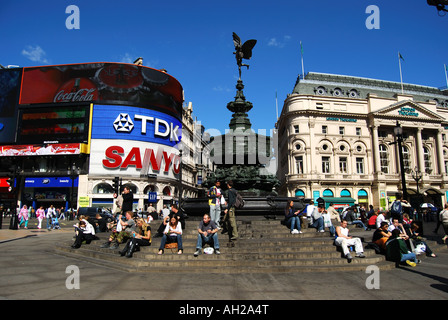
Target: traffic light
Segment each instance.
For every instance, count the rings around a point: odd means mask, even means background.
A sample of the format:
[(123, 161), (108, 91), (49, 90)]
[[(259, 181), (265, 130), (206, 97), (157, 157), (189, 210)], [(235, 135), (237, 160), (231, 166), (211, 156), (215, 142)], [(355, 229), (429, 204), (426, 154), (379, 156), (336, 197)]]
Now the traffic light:
[(9, 186), (8, 190), (11, 191), (14, 189), (14, 178), (10, 178), (12, 177), (8, 178), (6, 181), (9, 185)]
[(118, 194), (119, 190), (119, 177), (114, 177), (112, 185), (114, 192), (114, 193)]

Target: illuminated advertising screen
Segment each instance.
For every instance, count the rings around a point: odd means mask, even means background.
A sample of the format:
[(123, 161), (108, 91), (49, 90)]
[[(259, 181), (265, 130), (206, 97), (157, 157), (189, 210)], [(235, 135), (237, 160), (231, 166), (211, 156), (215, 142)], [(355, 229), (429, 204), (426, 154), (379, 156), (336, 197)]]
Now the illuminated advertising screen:
[(90, 175), (113, 175), (139, 177), (146, 177), (154, 174), (165, 177), (175, 179), (179, 173), (180, 161), (177, 145), (181, 140), (182, 124), (177, 118), (159, 111), (136, 107), (108, 105), (94, 105), (92, 119), (91, 151), (90, 158)]
[(17, 112), (17, 106), (19, 97), (22, 69), (0, 69), (0, 143), (11, 143), (15, 142), (15, 136), (17, 121), (16, 122)]
[(22, 89), (20, 96), (20, 105), (37, 104), (54, 104), (94, 102), (100, 104), (132, 105), (154, 109), (171, 115), (181, 120), (183, 97), (182, 87), (176, 79), (164, 72), (143, 66), (121, 63), (88, 63), (84, 64), (62, 65), (24, 68), (23, 74)]
[(71, 106), (61, 106), (21, 108), (19, 115), (19, 123), (17, 137), (19, 143), (67, 143), (73, 143), (77, 142), (84, 143), (88, 143), (90, 106), (86, 105), (82, 106), (73, 105)]
[(180, 142), (182, 130), (182, 124), (177, 118), (161, 112), (144, 108), (124, 106), (104, 105), (95, 105), (93, 109), (92, 124), (92, 139), (118, 139), (138, 141), (149, 142), (170, 146), (174, 146)]

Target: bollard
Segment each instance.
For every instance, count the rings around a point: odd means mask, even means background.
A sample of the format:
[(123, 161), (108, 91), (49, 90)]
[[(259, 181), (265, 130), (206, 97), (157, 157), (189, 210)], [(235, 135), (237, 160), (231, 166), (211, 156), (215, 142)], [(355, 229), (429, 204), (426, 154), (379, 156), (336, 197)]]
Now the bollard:
[(14, 230), (18, 230), (18, 218), (16, 213), (12, 213), (9, 229)]

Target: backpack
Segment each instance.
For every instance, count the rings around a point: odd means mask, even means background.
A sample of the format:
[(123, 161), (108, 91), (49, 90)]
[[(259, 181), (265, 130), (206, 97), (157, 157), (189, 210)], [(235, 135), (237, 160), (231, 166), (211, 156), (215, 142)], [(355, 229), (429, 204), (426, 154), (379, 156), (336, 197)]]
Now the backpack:
[(245, 204), (245, 202), (241, 195), (237, 192), (236, 193), (236, 198), (234, 206), (237, 209), (243, 208)]
[(402, 208), (401, 201), (394, 201), (391, 207), (390, 213), (391, 211), (392, 216), (400, 216), (402, 213)]

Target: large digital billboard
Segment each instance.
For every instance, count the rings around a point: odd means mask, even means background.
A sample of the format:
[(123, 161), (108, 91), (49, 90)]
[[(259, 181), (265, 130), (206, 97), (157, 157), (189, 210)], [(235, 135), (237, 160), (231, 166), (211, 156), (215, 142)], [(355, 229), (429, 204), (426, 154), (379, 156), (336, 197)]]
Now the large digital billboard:
[(11, 143), (15, 142), (15, 137), (17, 121), (17, 105), (19, 97), (22, 69), (0, 69), (0, 143)]
[(140, 107), (105, 105), (93, 105), (92, 124), (90, 166), (90, 175), (113, 175), (139, 177), (146, 177), (154, 174), (175, 179), (179, 172), (180, 164), (180, 159), (178, 154), (177, 145), (181, 140), (182, 124), (177, 118), (165, 113)]
[(23, 68), (22, 88), (19, 101), (20, 105), (42, 104), (86, 103), (91, 102), (107, 104), (131, 105), (158, 110), (180, 119), (182, 115), (183, 91), (182, 87), (178, 81), (167, 73), (147, 67), (121, 63), (88, 63), (82, 64), (63, 65)]
[(180, 142), (182, 130), (182, 124), (177, 118), (161, 112), (144, 108), (126, 106), (104, 105), (94, 105), (92, 120), (92, 139), (117, 139), (139, 141), (149, 142), (161, 144), (169, 146), (174, 146)]

